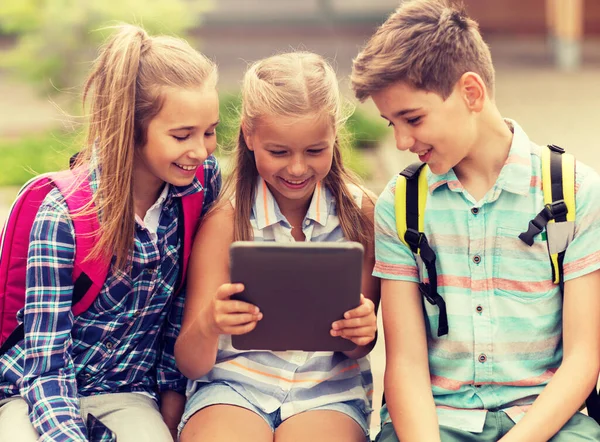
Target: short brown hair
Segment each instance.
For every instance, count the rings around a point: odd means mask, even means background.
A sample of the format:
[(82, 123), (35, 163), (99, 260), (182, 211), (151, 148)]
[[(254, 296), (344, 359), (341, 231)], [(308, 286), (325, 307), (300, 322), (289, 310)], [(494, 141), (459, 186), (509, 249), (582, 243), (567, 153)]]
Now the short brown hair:
[(489, 49), (479, 33), (478, 24), (467, 16), (463, 6), (459, 6), (450, 0), (413, 0), (405, 2), (383, 23), (354, 60), (351, 77), (352, 87), (358, 100), (363, 101), (373, 94), (397, 82), (404, 82), (415, 88), (437, 93), (444, 99), (450, 95), (456, 83), (465, 72), (475, 72), (481, 76), (491, 97), (494, 89), (494, 70)]

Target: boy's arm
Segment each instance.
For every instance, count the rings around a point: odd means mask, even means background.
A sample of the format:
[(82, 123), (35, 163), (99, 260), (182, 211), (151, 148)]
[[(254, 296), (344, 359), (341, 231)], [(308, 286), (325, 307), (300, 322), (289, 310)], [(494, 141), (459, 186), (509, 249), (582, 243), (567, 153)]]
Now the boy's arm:
[(386, 352), (386, 366), (384, 380), (384, 388), (387, 407), (398, 439), (404, 442), (429, 442), (440, 441), (439, 428), (434, 400), (432, 394), (428, 358), (426, 327), (423, 314), (422, 297), (416, 283), (404, 281), (382, 280), (382, 294), (381, 298)]
[(523, 441), (546, 441), (556, 434), (577, 411), (597, 382), (600, 363), (600, 269), (594, 272), (566, 282), (563, 309), (563, 339), (564, 355), (562, 364), (548, 384), (521, 421), (501, 440), (502, 442)]
[(71, 353), (72, 349), (71, 332), (74, 318), (71, 309), (73, 289), (72, 273), (75, 247), (73, 226), (65, 207), (52, 199), (53, 190), (38, 212), (31, 232), (28, 256), (26, 296), (24, 314), (24, 367), (23, 380), (20, 390), (22, 396), (29, 404), (29, 419), (43, 441), (58, 440), (72, 440), (87, 441), (86, 428), (80, 413), (77, 384)]
[(418, 288), (419, 278), (418, 269), (415, 258), (409, 248), (399, 239), (396, 227), (395, 200), (395, 189), (396, 179), (392, 179), (378, 199), (375, 211), (375, 250), (376, 260), (373, 274), (381, 278), (381, 307), (386, 348), (386, 367), (384, 381), (385, 397), (392, 422), (400, 440), (404, 442), (427, 442), (440, 440), (438, 421), (432, 393), (428, 360), (427, 338), (421, 293)]

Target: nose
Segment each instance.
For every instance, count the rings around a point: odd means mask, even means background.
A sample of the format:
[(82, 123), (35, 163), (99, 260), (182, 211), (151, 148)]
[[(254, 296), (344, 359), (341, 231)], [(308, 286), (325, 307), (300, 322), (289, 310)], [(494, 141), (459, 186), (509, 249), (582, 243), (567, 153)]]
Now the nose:
[(415, 143), (415, 138), (405, 131), (398, 128), (395, 130), (394, 137), (395, 135), (397, 149), (401, 151), (405, 151), (411, 148)]
[(204, 162), (208, 156), (208, 152), (205, 144), (202, 140), (193, 145), (193, 148), (189, 150), (188, 155), (189, 158), (195, 160), (199, 162)]
[(293, 176), (297, 177), (301, 177), (305, 175), (307, 170), (307, 165), (304, 157), (300, 155), (301, 156), (296, 156), (292, 158), (291, 162), (288, 167), (288, 173)]

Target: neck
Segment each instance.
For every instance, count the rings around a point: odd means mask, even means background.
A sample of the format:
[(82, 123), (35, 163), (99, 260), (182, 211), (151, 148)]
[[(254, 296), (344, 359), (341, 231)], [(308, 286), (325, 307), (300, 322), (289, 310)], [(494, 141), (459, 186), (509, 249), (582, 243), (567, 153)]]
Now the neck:
[(283, 197), (277, 193), (272, 191), (273, 196), (277, 203), (282, 214), (283, 214), (290, 224), (296, 227), (300, 227), (310, 205), (314, 192), (312, 193), (306, 198), (295, 200), (291, 200)]
[(495, 184), (508, 156), (512, 142), (513, 134), (497, 110), (493, 109), (481, 116), (478, 132), (475, 143), (469, 153), (454, 169), (458, 179), (468, 192), (478, 200)]
[(143, 170), (134, 169), (133, 176), (133, 192), (134, 210), (136, 215), (143, 219), (148, 209), (155, 203), (163, 189), (165, 184), (165, 182), (152, 175), (150, 176)]

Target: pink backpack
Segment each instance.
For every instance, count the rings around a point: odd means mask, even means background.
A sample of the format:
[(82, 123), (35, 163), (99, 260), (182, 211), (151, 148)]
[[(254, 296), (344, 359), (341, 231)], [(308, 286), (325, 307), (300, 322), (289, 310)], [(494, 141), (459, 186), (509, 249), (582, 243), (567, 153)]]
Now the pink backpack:
[[(16, 314), (24, 305), (25, 299), (27, 259), (31, 229), (39, 208), (49, 191), (55, 187), (64, 195), (70, 213), (76, 213), (90, 203), (92, 195), (88, 179), (88, 171), (81, 168), (37, 176), (24, 185), (13, 204), (1, 234), (0, 253), (0, 356), (23, 338), (23, 325), (17, 326)], [(111, 262), (99, 259), (85, 260), (95, 244), (99, 229), (97, 216), (91, 210), (92, 214), (72, 218), (75, 234), (76, 251), (73, 272), (74, 285), (72, 307), (74, 315), (78, 315), (86, 311), (95, 300), (105, 282)], [(179, 230), (183, 248), (180, 258), (180, 271), (176, 286), (178, 290), (184, 281), (193, 239), (198, 226), (203, 206), (205, 192), (201, 191), (181, 198)], [(197, 178), (204, 185), (204, 167), (198, 167)]]

